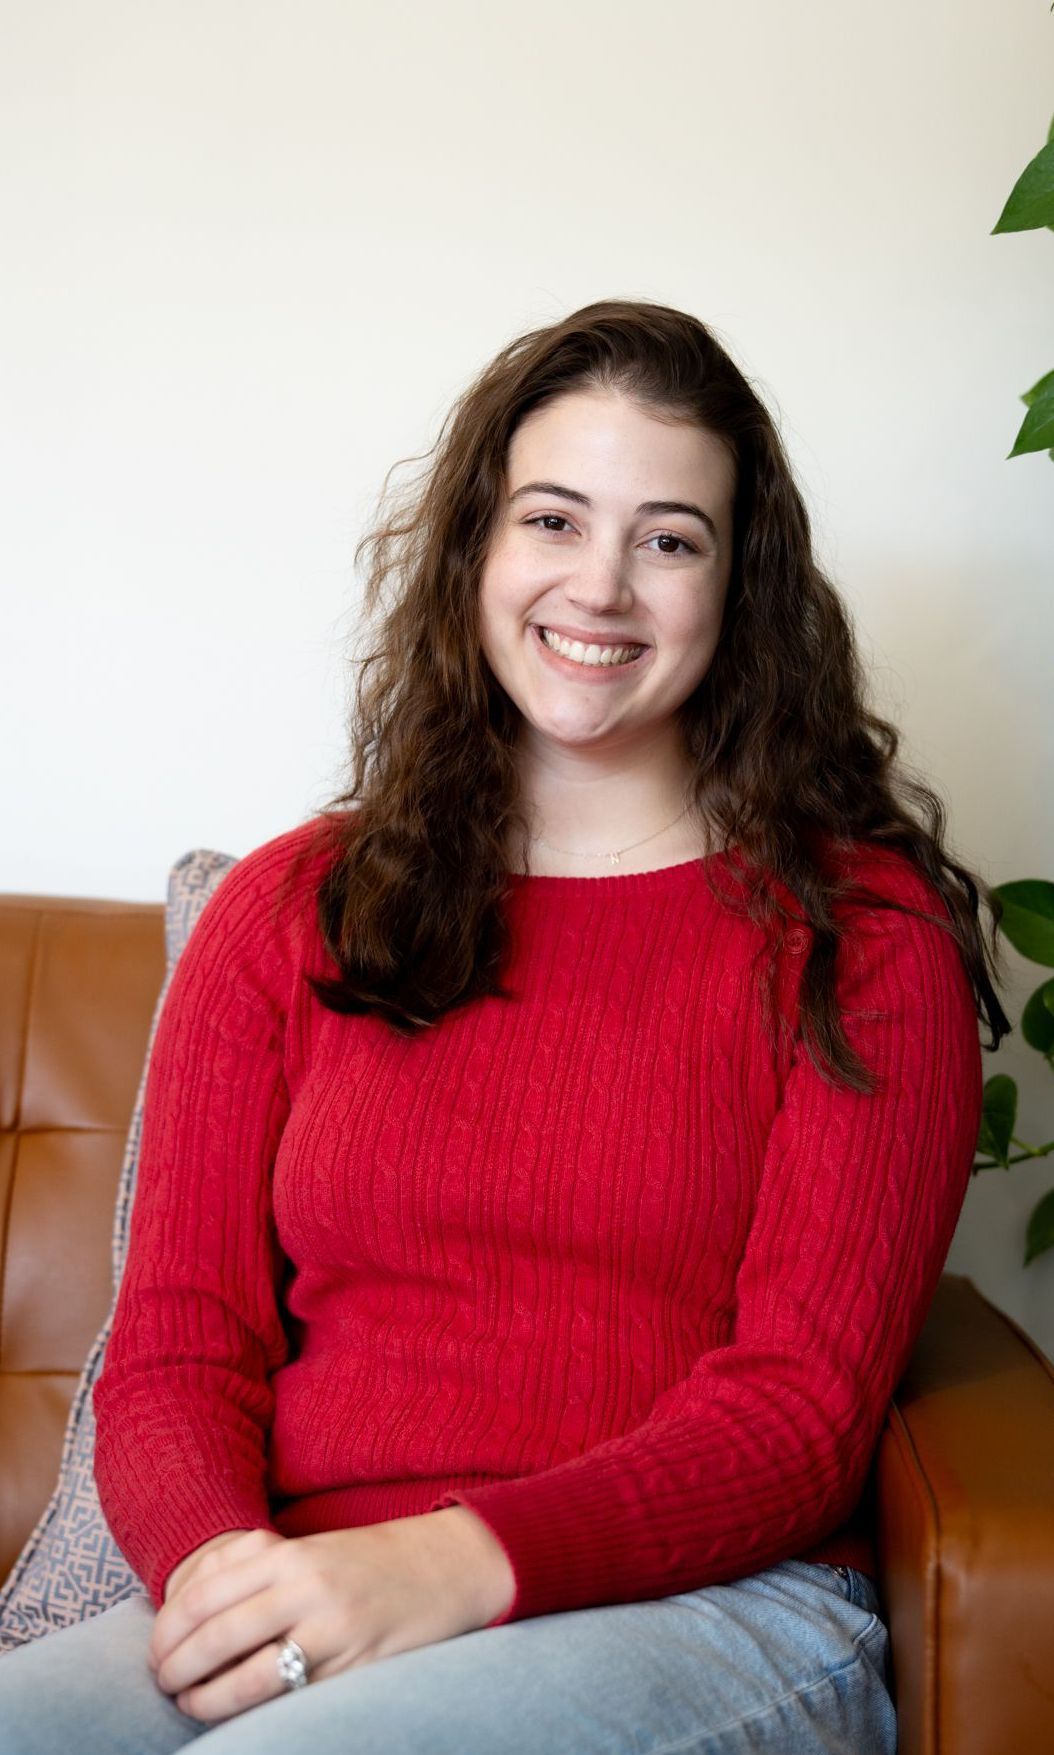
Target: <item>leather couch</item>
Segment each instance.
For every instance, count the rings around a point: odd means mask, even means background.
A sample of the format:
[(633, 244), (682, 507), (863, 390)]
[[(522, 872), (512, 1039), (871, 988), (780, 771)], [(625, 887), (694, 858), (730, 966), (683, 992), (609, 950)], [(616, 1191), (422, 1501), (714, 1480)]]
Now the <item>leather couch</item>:
[[(1045, 1755), (1054, 1748), (1054, 1368), (1030, 1338), (962, 1276), (945, 1273), (910, 1364), (890, 1407), (869, 1483), (885, 1616), (891, 1632), (901, 1755)], [(157, 904), (0, 895), (0, 1580), (4, 1577), (49, 1498), (57, 1474), (67, 1413), (80, 1371), (111, 1297), (111, 1221), (121, 1160), (151, 1017), (164, 972), (163, 908)]]

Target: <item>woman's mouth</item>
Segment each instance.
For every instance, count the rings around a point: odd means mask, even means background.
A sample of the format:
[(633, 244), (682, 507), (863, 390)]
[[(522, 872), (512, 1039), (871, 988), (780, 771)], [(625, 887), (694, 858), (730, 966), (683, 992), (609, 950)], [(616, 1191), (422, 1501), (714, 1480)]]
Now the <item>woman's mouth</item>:
[(632, 645), (595, 642), (570, 641), (539, 624), (532, 624), (535, 641), (545, 659), (557, 666), (566, 674), (574, 673), (581, 677), (599, 681), (638, 667), (651, 648), (640, 643)]

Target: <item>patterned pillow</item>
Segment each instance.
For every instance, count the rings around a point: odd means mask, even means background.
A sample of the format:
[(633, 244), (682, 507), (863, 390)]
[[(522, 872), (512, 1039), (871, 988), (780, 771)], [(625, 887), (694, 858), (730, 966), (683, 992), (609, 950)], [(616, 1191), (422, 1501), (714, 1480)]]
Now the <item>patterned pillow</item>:
[(65, 1434), (58, 1481), (51, 1497), (0, 1592), (0, 1654), (53, 1631), (90, 1618), (127, 1597), (148, 1592), (115, 1543), (103, 1516), (93, 1478), (94, 1416), (91, 1391), (100, 1371), (125, 1258), (129, 1223), (135, 1189), (147, 1069), (159, 1017), (177, 961), (207, 900), (236, 860), (231, 855), (196, 849), (178, 860), (170, 873), (165, 917), (166, 973), (153, 1016), (118, 1187), (113, 1234), (114, 1300), (92, 1347), (73, 1398)]

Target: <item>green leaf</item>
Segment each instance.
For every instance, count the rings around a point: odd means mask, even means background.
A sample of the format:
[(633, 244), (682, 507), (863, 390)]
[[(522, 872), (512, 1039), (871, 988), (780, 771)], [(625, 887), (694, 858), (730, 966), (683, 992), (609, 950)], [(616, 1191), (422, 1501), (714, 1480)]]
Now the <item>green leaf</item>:
[(1018, 1093), (1015, 1081), (1007, 1075), (992, 1076), (984, 1085), (982, 1113), (977, 1150), (991, 1156), (1004, 1167), (1008, 1166), (1009, 1150), (1017, 1112)]
[(1026, 1234), (1026, 1250), (1024, 1261), (1024, 1266), (1040, 1254), (1054, 1247), (1054, 1188), (1039, 1200), (1029, 1219)]
[(1031, 406), (1040, 396), (1050, 391), (1054, 391), (1054, 369), (1044, 375), (1031, 389), (1022, 394), (1021, 399), (1027, 406)]
[(1033, 398), (1007, 459), (1028, 452), (1050, 449), (1054, 440), (1054, 380), (1045, 389), (1033, 396), (1032, 392), (1025, 393), (1021, 400)]
[(1021, 173), (996, 224), (992, 229), (992, 234), (1042, 228), (1054, 224), (1054, 140), (1049, 139)]
[(1054, 884), (1046, 880), (1032, 879), (1014, 881), (992, 887), (1003, 903), (1003, 913), (998, 926), (1015, 948), (1030, 960), (1054, 968)]
[(1054, 979), (1049, 979), (1034, 991), (1025, 1005), (1021, 1020), (1021, 1032), (1026, 1042), (1040, 1053), (1049, 1054), (1054, 1048)]

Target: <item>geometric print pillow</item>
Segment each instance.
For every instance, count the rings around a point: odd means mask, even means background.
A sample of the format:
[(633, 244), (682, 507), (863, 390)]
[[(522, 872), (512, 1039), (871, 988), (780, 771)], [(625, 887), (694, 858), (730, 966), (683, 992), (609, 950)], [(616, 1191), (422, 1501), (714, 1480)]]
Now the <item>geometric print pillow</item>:
[(0, 1655), (41, 1636), (92, 1617), (129, 1596), (148, 1592), (117, 1546), (101, 1511), (93, 1475), (95, 1426), (91, 1392), (101, 1368), (126, 1255), (130, 1215), (134, 1199), (147, 1072), (157, 1024), (176, 963), (209, 897), (237, 860), (231, 855), (199, 849), (180, 857), (169, 874), (165, 917), (166, 973), (154, 1012), (119, 1180), (112, 1238), (113, 1292), (110, 1309), (90, 1351), (73, 1398), (65, 1432), (58, 1479), (50, 1499), (0, 1591)]

